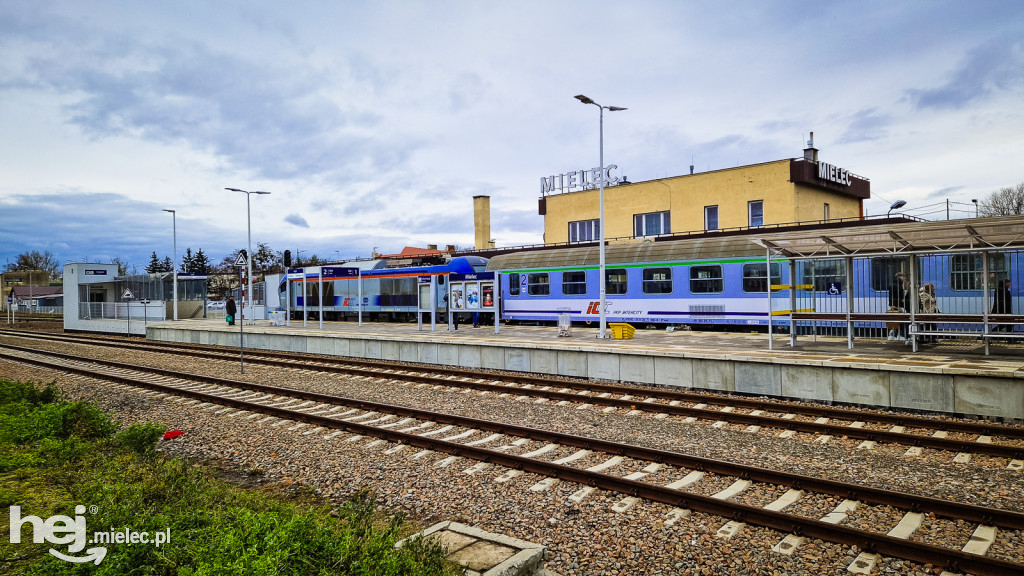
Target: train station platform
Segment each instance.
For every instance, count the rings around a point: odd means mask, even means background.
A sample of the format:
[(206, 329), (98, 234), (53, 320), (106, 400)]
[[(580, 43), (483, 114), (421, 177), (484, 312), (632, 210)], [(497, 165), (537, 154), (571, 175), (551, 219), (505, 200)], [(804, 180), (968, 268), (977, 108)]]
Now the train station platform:
[[(492, 326), (461, 325), (455, 332), (442, 325), (432, 332), (428, 324), (420, 331), (415, 323), (324, 322), (321, 329), (318, 322), (292, 321), (288, 327), (262, 320), (241, 327), (246, 348), (276, 350), (526, 372), (817, 401), (965, 415), (1024, 422), (1024, 343), (994, 343), (986, 356), (983, 342), (961, 338), (924, 345), (914, 354), (905, 342), (858, 339), (855, 350), (848, 349), (846, 338), (803, 337), (791, 348), (788, 336), (775, 335), (771, 351), (767, 334), (637, 329), (631, 339), (598, 339), (596, 326), (572, 329), (566, 338), (553, 326), (501, 326), (498, 334)], [(227, 326), (222, 319), (201, 319), (150, 323), (145, 330), (149, 340), (239, 347), (240, 326)]]

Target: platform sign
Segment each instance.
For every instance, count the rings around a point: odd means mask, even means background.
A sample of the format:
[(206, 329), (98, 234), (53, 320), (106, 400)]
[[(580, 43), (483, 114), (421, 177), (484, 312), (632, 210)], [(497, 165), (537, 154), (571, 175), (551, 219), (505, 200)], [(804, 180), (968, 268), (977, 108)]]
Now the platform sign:
[(103, 269), (86, 269), (84, 273), (86, 276), (97, 275), (107, 275), (107, 270)]
[(304, 279), (304, 268), (289, 268), (287, 271), (287, 278), (291, 280)]
[(359, 268), (349, 267), (322, 267), (321, 271), (323, 278), (353, 278), (359, 276)]
[(494, 272), (479, 272), (477, 273), (453, 273), (449, 275), (449, 279), (453, 281), (469, 281), (492, 280), (494, 279)]
[(177, 276), (179, 280), (203, 280), (208, 279), (208, 275), (204, 274), (184, 273), (178, 273)]

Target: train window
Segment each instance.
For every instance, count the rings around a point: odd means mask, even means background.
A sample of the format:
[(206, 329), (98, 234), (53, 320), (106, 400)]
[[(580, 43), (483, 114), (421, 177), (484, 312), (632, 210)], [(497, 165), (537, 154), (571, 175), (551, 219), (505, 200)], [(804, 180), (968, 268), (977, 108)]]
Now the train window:
[(646, 294), (668, 294), (672, 292), (672, 287), (671, 268), (647, 268), (643, 270), (643, 292)]
[(690, 292), (695, 294), (702, 293), (719, 293), (723, 292), (723, 278), (721, 265), (690, 266)]
[(586, 294), (586, 275), (584, 271), (570, 271), (562, 273), (562, 293), (565, 295), (575, 295)]
[(619, 295), (626, 294), (627, 288), (627, 277), (625, 269), (606, 269), (606, 294), (613, 295)]
[(509, 279), (509, 294), (512, 296), (518, 296), (520, 293), (520, 273), (511, 273), (508, 275)]
[(803, 284), (811, 284), (813, 279), (814, 291), (827, 291), (831, 283), (837, 283), (844, 286), (846, 281), (846, 274), (845, 261), (841, 259), (826, 259), (806, 262), (803, 269)]
[[(767, 267), (765, 263), (749, 263), (743, 264), (742, 271), (742, 288), (745, 293), (766, 293), (768, 289), (768, 280), (766, 272)], [(778, 263), (771, 263), (771, 285), (777, 285), (781, 284), (781, 278), (780, 267)], [(773, 289), (773, 292), (778, 292), (780, 289)]]
[[(950, 285), (953, 290), (981, 290), (983, 286), (982, 277), (984, 270), (981, 254), (953, 254), (950, 261)], [(998, 281), (1007, 278), (1006, 255), (1002, 253), (990, 253), (988, 257), (988, 268), (990, 276), (988, 288), (993, 289)]]
[(527, 275), (527, 291), (528, 295), (548, 295), (550, 291), (549, 277), (548, 273), (531, 273)]
[(895, 281), (895, 274), (899, 272), (907, 273), (909, 264), (909, 260), (905, 258), (875, 258), (871, 260), (871, 289), (875, 291), (884, 292), (889, 292)]

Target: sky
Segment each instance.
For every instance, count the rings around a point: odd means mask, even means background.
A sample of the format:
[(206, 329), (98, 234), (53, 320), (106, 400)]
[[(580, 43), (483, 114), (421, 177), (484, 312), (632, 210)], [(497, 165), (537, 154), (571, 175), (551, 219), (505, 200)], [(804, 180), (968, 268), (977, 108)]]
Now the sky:
[[(473, 195), (490, 195), (492, 236), (498, 247), (542, 243), (543, 219), (536, 213), (541, 177), (599, 166), (599, 111), (572, 98), (577, 94), (629, 110), (604, 114), (604, 161), (635, 182), (738, 166), (801, 156), (811, 130), (822, 160), (871, 180), (872, 198), (864, 204), (868, 215), (883, 213), (897, 200), (905, 200), (907, 213), (941, 220), (948, 199), (955, 218), (972, 215), (974, 200), (1024, 180), (1024, 7), (1020, 0), (804, 2), (787, 1), (565, 0), (491, 2), (477, 0), (292, 2), (179, 0), (174, 2), (6, 0), (0, 4), (0, 267), (26, 251), (50, 251), (61, 261), (109, 262), (116, 257), (141, 271), (154, 251), (161, 257), (202, 249), (215, 263), (246, 244), (250, 221), (253, 244), (336, 260), (400, 251), (405, 246), (473, 246)], [(272, 192), (251, 199), (226, 187)]]

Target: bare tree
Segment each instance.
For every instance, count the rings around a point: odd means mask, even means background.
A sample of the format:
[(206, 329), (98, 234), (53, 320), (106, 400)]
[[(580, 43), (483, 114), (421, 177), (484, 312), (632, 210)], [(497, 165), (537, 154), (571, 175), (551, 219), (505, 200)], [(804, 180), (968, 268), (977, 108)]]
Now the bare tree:
[(1012, 187), (1004, 187), (991, 193), (988, 197), (979, 203), (980, 215), (985, 216), (1002, 216), (1024, 214), (1024, 181)]
[(59, 262), (55, 255), (48, 251), (40, 253), (38, 250), (19, 254), (15, 263), (7, 265), (7, 271), (16, 271), (39, 270), (46, 271), (51, 279), (59, 279), (62, 275), (62, 270)]

